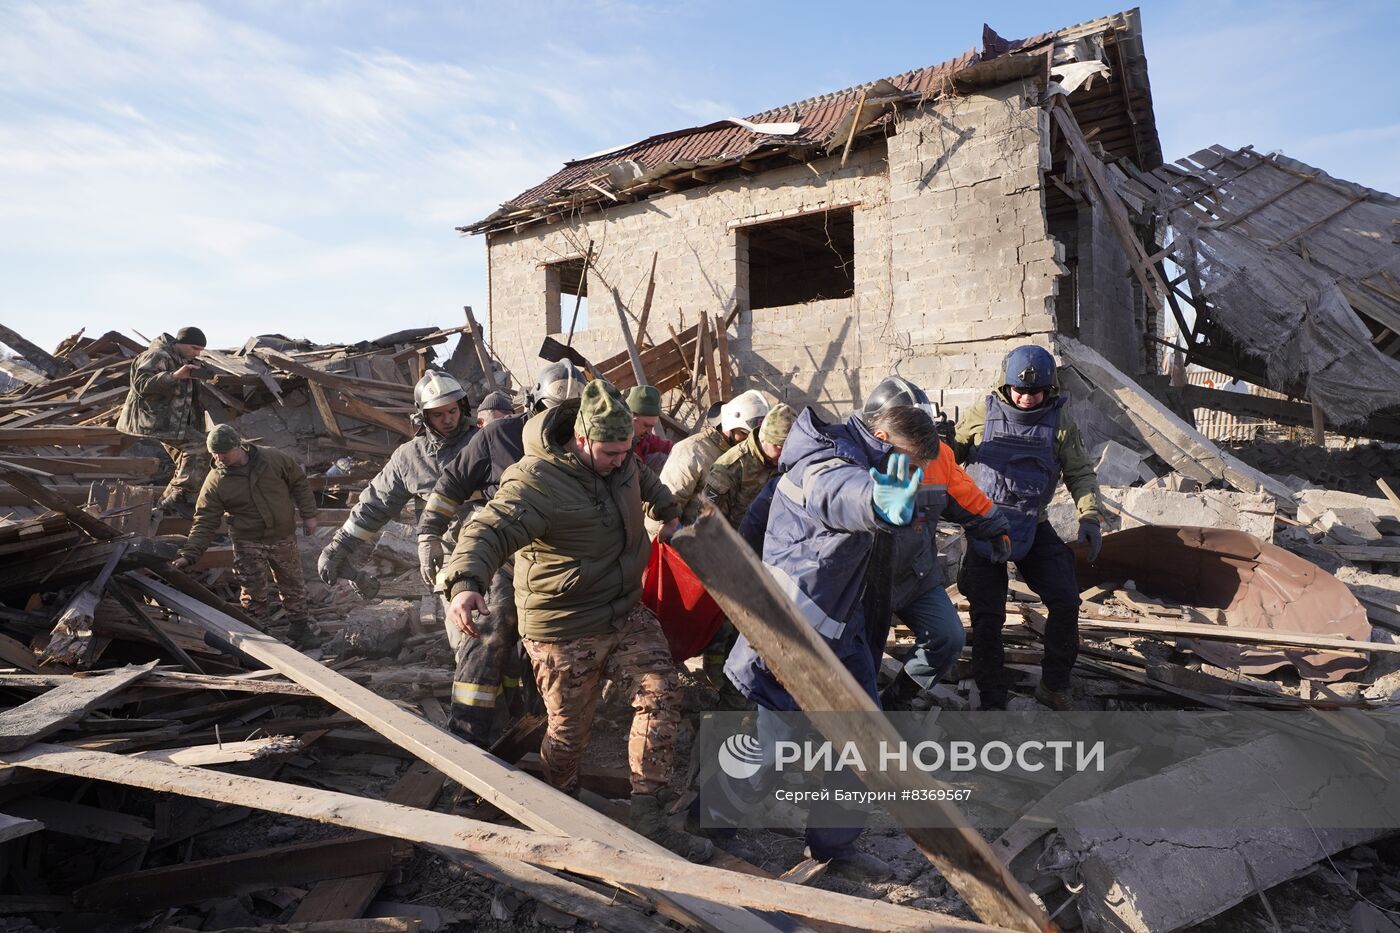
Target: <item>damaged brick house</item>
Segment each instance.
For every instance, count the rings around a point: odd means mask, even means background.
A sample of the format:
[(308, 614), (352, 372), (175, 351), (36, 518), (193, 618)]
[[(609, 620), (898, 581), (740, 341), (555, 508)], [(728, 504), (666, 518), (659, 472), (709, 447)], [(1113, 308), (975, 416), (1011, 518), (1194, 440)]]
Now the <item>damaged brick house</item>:
[(1023, 40), (1007, 42), (985, 27), (982, 48), (940, 64), (737, 119), (667, 133), (573, 162), (462, 232), (486, 234), (492, 348), (521, 381), (535, 370), (542, 337), (567, 338), (576, 307), (591, 299), (592, 312), (570, 337), (590, 360), (613, 355), (624, 345), (613, 297), (616, 289), (633, 331), (655, 254), (655, 294), (646, 329), (653, 344), (707, 316), (726, 325), (736, 388), (756, 387), (834, 416), (849, 409), (891, 370), (943, 393), (946, 405), (965, 405), (989, 384), (1007, 348), (1030, 340), (1053, 347), (1058, 336), (1076, 336), (1129, 375), (1155, 371), (1162, 323), (1159, 303), (1147, 295), (1140, 264), (1155, 247), (1155, 232), (1105, 210), (1084, 162), (1091, 153), (1148, 171), (1161, 164), (1138, 12), (1134, 10)]

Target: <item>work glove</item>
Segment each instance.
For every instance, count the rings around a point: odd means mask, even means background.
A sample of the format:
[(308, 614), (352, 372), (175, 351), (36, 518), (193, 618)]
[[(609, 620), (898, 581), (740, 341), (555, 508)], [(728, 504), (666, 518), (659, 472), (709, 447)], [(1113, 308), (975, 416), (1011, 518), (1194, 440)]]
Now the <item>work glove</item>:
[(913, 518), (915, 500), (922, 480), (922, 470), (916, 469), (910, 475), (908, 458), (903, 454), (895, 453), (890, 456), (887, 472), (883, 473), (872, 467), (869, 472), (874, 484), (872, 490), (872, 499), (876, 513), (880, 518), (893, 525), (904, 526), (909, 524)]
[(418, 556), (421, 578), (430, 588), (434, 586), (437, 574), (443, 565), (444, 557), (444, 547), (440, 536), (428, 534), (418, 535)]
[(988, 542), (990, 549), (990, 560), (996, 563), (1005, 563), (1010, 559), (1012, 552), (1012, 542), (1009, 534), (1002, 534), (992, 538)]
[(342, 574), (342, 568), (346, 562), (360, 553), (368, 543), (351, 535), (342, 528), (337, 530), (318, 558), (317, 567), (318, 576), (328, 586), (334, 585), (336, 580), (348, 574)]
[(1077, 543), (1088, 545), (1088, 562), (1092, 564), (1096, 561), (1101, 549), (1102, 535), (1100, 524), (1098, 520), (1089, 518), (1080, 519)]
[(953, 421), (949, 419), (945, 415), (941, 414), (935, 421), (935, 429), (941, 441), (947, 444), (951, 449), (954, 445), (955, 431), (955, 425)]

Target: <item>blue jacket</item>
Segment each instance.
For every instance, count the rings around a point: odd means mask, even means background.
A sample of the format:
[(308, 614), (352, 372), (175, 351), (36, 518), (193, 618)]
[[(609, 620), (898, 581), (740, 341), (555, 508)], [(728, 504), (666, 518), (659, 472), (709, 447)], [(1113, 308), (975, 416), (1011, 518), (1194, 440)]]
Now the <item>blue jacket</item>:
[[(866, 640), (861, 598), (874, 535), (892, 531), (894, 527), (877, 516), (872, 503), (873, 482), (868, 469), (882, 467), (891, 447), (872, 436), (858, 417), (836, 426), (823, 423), (808, 408), (798, 416), (785, 443), (779, 463), (780, 475), (771, 502), (763, 545), (763, 564), (872, 698), (877, 697), (875, 667)], [(771, 710), (792, 711), (799, 708), (742, 635), (729, 655), (724, 671), (736, 688), (753, 702)]]

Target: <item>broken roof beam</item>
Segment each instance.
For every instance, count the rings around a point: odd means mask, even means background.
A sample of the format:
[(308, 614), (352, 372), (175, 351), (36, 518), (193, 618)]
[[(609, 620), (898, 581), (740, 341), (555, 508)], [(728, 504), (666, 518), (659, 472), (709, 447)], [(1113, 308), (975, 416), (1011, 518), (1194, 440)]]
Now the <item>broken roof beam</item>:
[(819, 920), (830, 920), (848, 914), (869, 919), (877, 929), (957, 933), (1002, 933), (998, 928), (924, 911), (684, 862), (668, 854), (621, 848), (577, 837), (548, 835), (397, 804), (274, 781), (54, 745), (36, 744), (22, 751), (0, 755), (0, 764), (97, 780), (267, 811), (399, 838), (426, 845), (466, 850), (484, 856), (509, 858), (617, 884), (636, 885), (670, 892), (672, 896), (737, 905), (734, 909), (774, 910)]
[(74, 370), (73, 363), (56, 358), (8, 327), (0, 323), (0, 342), (8, 346), (16, 352), (27, 362), (51, 379), (58, 378)]
[(1083, 381), (1085, 392), (1080, 396), (1086, 404), (1100, 403), (1098, 409), (1131, 434), (1140, 437), (1151, 451), (1177, 470), (1202, 482), (1221, 481), (1243, 492), (1267, 492), (1287, 508), (1297, 508), (1292, 491), (1278, 481), (1229, 454), (1182, 420), (1093, 349), (1072, 338), (1058, 337), (1055, 343), (1066, 359), (1069, 369)]

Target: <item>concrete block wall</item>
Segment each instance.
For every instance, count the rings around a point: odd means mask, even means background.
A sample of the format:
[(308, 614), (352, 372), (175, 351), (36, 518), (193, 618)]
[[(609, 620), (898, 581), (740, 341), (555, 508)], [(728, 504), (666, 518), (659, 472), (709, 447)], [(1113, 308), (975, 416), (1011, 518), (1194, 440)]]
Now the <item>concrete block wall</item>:
[(942, 396), (946, 407), (965, 407), (999, 379), (1002, 359), (1011, 348), (1030, 342), (1047, 346), (1055, 327), (1053, 302), (1064, 253), (1047, 232), (1043, 203), (1043, 170), (1048, 167), (1046, 114), (1037, 107), (1034, 84), (1018, 82), (986, 92), (942, 102), (901, 123), (899, 133), (890, 140), (891, 190), (891, 251), (895, 285), (887, 331), (897, 334), (898, 348), (887, 345), (886, 366), (899, 365), (899, 372)]
[[(528, 382), (539, 363), (534, 355), (546, 330), (546, 264), (582, 256), (590, 239), (594, 242), (599, 272), (589, 276), (589, 329), (573, 338), (582, 353), (596, 359), (617, 353), (623, 345), (606, 280), (639, 310), (653, 250), (658, 254), (656, 295), (648, 328), (654, 340), (696, 321), (701, 310), (713, 316), (741, 307), (729, 346), (739, 373), (735, 389), (756, 387), (796, 405), (813, 404), (827, 418), (844, 416), (894, 367), (952, 405), (965, 406), (996, 381), (1005, 352), (1029, 341), (1048, 346), (1055, 327), (1053, 302), (1063, 254), (1046, 230), (1042, 200), (1048, 126), (1031, 82), (1019, 82), (904, 114), (888, 141), (856, 149), (844, 170), (836, 157), (780, 167), (753, 176), (681, 191), (564, 222), (490, 236), (490, 323), (494, 347), (520, 381)], [(742, 245), (735, 227), (853, 204), (855, 282), (854, 297), (749, 311)]]

